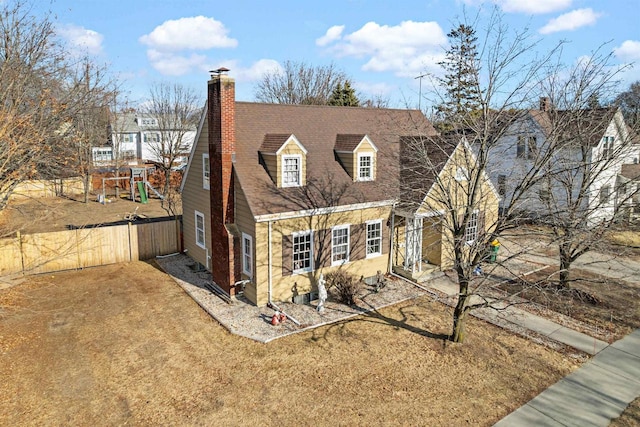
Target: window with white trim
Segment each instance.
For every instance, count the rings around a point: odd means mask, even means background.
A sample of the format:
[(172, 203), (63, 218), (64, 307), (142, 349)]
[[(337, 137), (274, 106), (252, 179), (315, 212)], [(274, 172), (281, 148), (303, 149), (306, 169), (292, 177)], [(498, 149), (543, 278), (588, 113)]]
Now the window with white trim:
[(467, 181), (469, 180), (469, 176), (468, 171), (466, 168), (462, 167), (457, 167), (456, 171), (455, 180), (460, 182), (463, 181)]
[(373, 158), (372, 154), (368, 153), (358, 153), (358, 171), (357, 173), (358, 181), (369, 181), (373, 180)]
[(478, 222), (479, 212), (475, 210), (471, 215), (467, 223), (465, 230), (465, 240), (467, 243), (471, 243), (477, 239), (478, 235)]
[(366, 258), (378, 256), (382, 254), (382, 222), (381, 220), (366, 222)]
[(614, 143), (615, 137), (611, 136), (607, 136), (603, 137), (603, 158), (608, 159), (609, 159), (613, 158), (614, 150)]
[(203, 188), (207, 190), (211, 189), (210, 188), (210, 171), (209, 154), (203, 154), (202, 158), (203, 164)]
[(534, 159), (537, 153), (537, 140), (536, 136), (518, 136), (517, 140), (516, 149), (516, 157), (519, 158), (530, 159)]
[(242, 233), (242, 237), (243, 269), (243, 273), (250, 277), (253, 277), (253, 241), (251, 236), (245, 233)]
[(306, 232), (294, 233), (293, 236), (293, 246), (292, 250), (293, 268), (293, 274), (298, 273), (309, 272), (313, 270), (313, 240), (312, 231), (304, 231)]
[(148, 133), (144, 133), (144, 137), (143, 139), (145, 143), (156, 143), (160, 142), (161, 138), (160, 137), (160, 133), (154, 132), (146, 132)]
[(200, 248), (206, 249), (205, 242), (205, 221), (204, 216), (200, 211), (195, 211), (195, 232), (196, 242), (197, 246), (202, 247)]
[(605, 185), (601, 187), (600, 192), (600, 204), (605, 204), (609, 203), (610, 197), (610, 187), (609, 185)]
[(297, 155), (288, 155), (282, 156), (282, 187), (292, 187), (301, 185), (301, 156)]
[(349, 257), (350, 225), (343, 225), (341, 226), (337, 226), (332, 229), (332, 266), (345, 264), (349, 261)]

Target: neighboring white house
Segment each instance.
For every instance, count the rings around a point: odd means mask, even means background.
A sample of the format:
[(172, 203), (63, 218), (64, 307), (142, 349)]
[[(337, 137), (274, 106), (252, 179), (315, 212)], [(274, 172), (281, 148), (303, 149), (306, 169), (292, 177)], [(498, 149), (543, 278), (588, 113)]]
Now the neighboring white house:
[[(190, 127), (182, 130), (179, 125), (169, 126), (159, 124), (158, 119), (134, 112), (119, 114), (114, 122), (110, 123), (108, 130), (110, 144), (102, 147), (93, 147), (93, 159), (95, 164), (102, 165), (108, 165), (113, 164), (118, 154), (123, 164), (136, 165), (150, 162), (157, 163), (162, 163), (162, 158), (169, 149), (176, 153), (176, 160), (173, 167), (179, 167), (186, 164), (196, 133), (196, 127)], [(182, 139), (178, 145), (178, 138)]]
[[(583, 200), (584, 209), (589, 209), (589, 220), (594, 221), (611, 219), (616, 209), (616, 180), (622, 169), (622, 165), (637, 163), (640, 157), (640, 147), (626, 124), (618, 108), (600, 108), (576, 111), (556, 110), (549, 108), (549, 101), (543, 97), (539, 110), (531, 110), (521, 118), (515, 121), (493, 145), (488, 158), (488, 171), (501, 196), (501, 208), (510, 207), (536, 215), (548, 213), (551, 208), (561, 211), (578, 196), (581, 181), (588, 182), (587, 198)], [(524, 197), (514, 200), (514, 190), (531, 171), (536, 169), (535, 165), (547, 153), (552, 153), (542, 170), (548, 176), (525, 193)], [(586, 174), (591, 174), (593, 178), (583, 179)], [(585, 169), (579, 165), (588, 165)]]

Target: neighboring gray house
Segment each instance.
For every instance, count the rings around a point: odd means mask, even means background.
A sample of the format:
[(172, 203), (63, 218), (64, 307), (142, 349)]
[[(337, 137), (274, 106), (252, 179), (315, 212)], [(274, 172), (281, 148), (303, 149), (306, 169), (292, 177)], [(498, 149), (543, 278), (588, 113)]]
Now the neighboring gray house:
[[(583, 201), (584, 208), (590, 210), (589, 217), (591, 221), (610, 220), (616, 210), (617, 198), (615, 194), (617, 177), (621, 172), (623, 164), (639, 163), (640, 147), (618, 108), (602, 108), (574, 111), (552, 109), (547, 98), (541, 98), (540, 109), (528, 111), (523, 117), (511, 124), (504, 135), (495, 142), (488, 157), (488, 171), (501, 196), (501, 208), (511, 207), (536, 215), (543, 215), (551, 209), (562, 211), (572, 197), (577, 196), (579, 184), (587, 173), (592, 174), (593, 179), (588, 179), (588, 197)], [(515, 187), (533, 170), (540, 154), (548, 153), (553, 150), (552, 160), (545, 165), (544, 172), (548, 177), (541, 181), (517, 201), (513, 200)], [(583, 169), (579, 165), (589, 165)]]
[(162, 163), (162, 159), (170, 149), (176, 154), (176, 161), (174, 167), (186, 165), (196, 133), (196, 127), (191, 127), (186, 129), (182, 128), (177, 124), (173, 126), (160, 125), (157, 118), (152, 117), (139, 113), (132, 112), (119, 114), (114, 122), (110, 123), (108, 130), (110, 144), (106, 146), (93, 148), (93, 156), (94, 164), (101, 165), (112, 165), (118, 155), (122, 164), (134, 165), (151, 162)]

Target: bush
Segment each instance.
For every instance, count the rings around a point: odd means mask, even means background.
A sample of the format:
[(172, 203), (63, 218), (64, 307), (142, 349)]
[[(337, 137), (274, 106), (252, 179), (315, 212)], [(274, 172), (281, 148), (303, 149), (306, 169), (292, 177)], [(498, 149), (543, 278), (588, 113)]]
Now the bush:
[(339, 270), (326, 274), (327, 288), (338, 302), (348, 305), (354, 305), (356, 296), (362, 288), (363, 282), (351, 274), (343, 270)]

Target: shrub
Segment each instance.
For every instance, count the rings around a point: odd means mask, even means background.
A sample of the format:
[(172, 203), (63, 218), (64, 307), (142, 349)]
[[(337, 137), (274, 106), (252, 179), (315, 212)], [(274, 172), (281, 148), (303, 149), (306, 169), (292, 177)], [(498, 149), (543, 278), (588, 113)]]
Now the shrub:
[(339, 270), (326, 274), (327, 288), (336, 299), (338, 301), (347, 305), (354, 305), (356, 296), (362, 288), (363, 282), (351, 274), (343, 270)]

